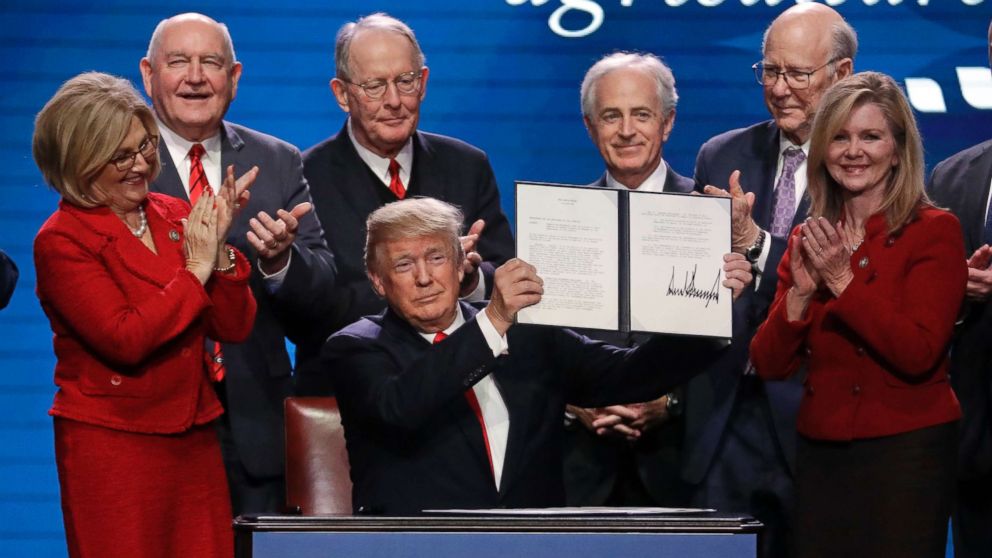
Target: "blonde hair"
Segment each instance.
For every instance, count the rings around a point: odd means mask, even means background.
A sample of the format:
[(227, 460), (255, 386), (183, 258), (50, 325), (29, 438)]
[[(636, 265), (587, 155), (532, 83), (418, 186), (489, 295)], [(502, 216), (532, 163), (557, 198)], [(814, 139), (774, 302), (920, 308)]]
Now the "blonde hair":
[[(95, 179), (109, 162), (129, 132), (133, 117), (137, 117), (151, 136), (158, 136), (158, 128), (150, 109), (129, 81), (105, 73), (87, 72), (66, 81), (36, 116), (32, 150), (35, 161), (46, 182), (68, 202), (81, 207), (93, 207), (100, 204), (87, 196)], [(151, 168), (150, 178), (154, 180), (160, 169), (159, 157), (147, 162)]]
[(894, 233), (913, 220), (920, 204), (932, 205), (924, 190), (924, 162), (922, 142), (912, 111), (902, 91), (890, 76), (876, 72), (861, 72), (844, 78), (832, 86), (822, 98), (812, 125), (810, 151), (808, 163), (808, 190), (811, 202), (810, 215), (823, 217), (835, 223), (843, 212), (843, 189), (826, 170), (826, 153), (833, 138), (854, 110), (866, 104), (873, 104), (881, 110), (895, 139), (898, 162), (885, 186), (885, 191), (880, 211), (885, 214), (890, 234)]
[(455, 206), (433, 198), (420, 197), (406, 199), (386, 204), (369, 215), (366, 225), (367, 231), (364, 259), (367, 273), (378, 273), (383, 265), (381, 247), (384, 243), (402, 238), (412, 238), (430, 236), (447, 237), (451, 245), (451, 254), (456, 262), (460, 262), (465, 258), (460, 239), (464, 218), (462, 212)]

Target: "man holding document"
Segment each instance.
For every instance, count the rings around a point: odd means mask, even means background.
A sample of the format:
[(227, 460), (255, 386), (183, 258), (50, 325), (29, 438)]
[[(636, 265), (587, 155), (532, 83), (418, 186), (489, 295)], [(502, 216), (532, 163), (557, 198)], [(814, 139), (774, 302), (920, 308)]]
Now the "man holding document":
[[(396, 201), (373, 212), (367, 220), (366, 268), (374, 290), (389, 303), (384, 313), (364, 318), (330, 337), (322, 352), (323, 370), (333, 375), (347, 440), (356, 512), (402, 515), (429, 509), (561, 506), (565, 503), (561, 469), (563, 432), (561, 420), (566, 400), (589, 406), (644, 400), (659, 396), (719, 355), (722, 342), (705, 338), (656, 336), (635, 350), (616, 348), (560, 328), (515, 324), (518, 311), (540, 302), (545, 288), (536, 268), (516, 258), (495, 270), (492, 300), (474, 307), (457, 299), (465, 256), (459, 239), (462, 216), (455, 207), (431, 198)], [(737, 293), (751, 282), (750, 266), (742, 259), (733, 259), (725, 264), (723, 284)]]

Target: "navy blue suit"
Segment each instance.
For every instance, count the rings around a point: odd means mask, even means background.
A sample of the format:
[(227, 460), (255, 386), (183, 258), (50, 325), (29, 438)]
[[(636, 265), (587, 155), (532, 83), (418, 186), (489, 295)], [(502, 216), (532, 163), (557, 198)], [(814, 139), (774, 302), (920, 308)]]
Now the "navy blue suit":
[[(579, 421), (574, 421), (566, 426), (564, 474), (567, 501), (569, 505), (593, 506), (604, 505), (657, 505), (677, 507), (686, 505), (685, 488), (679, 477), (682, 426), (678, 418), (672, 417), (669, 421), (646, 431), (636, 443), (632, 444), (621, 438), (599, 436), (589, 430)], [(580, 330), (584, 335), (621, 347), (636, 347), (652, 337), (646, 334)], [(694, 181), (678, 174), (668, 164), (664, 192), (688, 193), (694, 190)], [(605, 172), (598, 180), (587, 186), (591, 187), (607, 187), (607, 176)]]
[[(985, 556), (992, 545), (992, 424), (992, 301), (967, 301), (963, 321), (957, 329), (952, 349), (950, 378), (963, 412), (960, 427), (958, 503), (953, 516), (955, 556), (959, 558)], [(948, 208), (958, 217), (962, 226), (967, 256), (992, 239), (985, 238), (984, 226), (992, 171), (992, 139), (954, 155), (936, 166), (928, 184), (929, 194), (937, 205)]]
[[(327, 378), (318, 373), (310, 374), (311, 364), (316, 364), (321, 347), (329, 335), (364, 316), (381, 312), (386, 302), (372, 291), (366, 275), (364, 262), (365, 222), (369, 214), (385, 204), (397, 199), (363, 161), (349, 138), (345, 125), (338, 134), (306, 150), (303, 156), (304, 171), (324, 230), (326, 242), (336, 259), (338, 274), (335, 295), (338, 305), (313, 327), (308, 340), (297, 348), (300, 393), (327, 392), (327, 385), (311, 385), (311, 381), (322, 382)], [(492, 169), (484, 152), (466, 143), (450, 137), (417, 131), (413, 136), (413, 161), (406, 197), (423, 196), (435, 198), (458, 206), (464, 214), (466, 231), (475, 220), (484, 219), (486, 224), (476, 249), (484, 259), (481, 270), (486, 277), (486, 289), (491, 289), (494, 268), (514, 256), (515, 247), (509, 223), (501, 208), (499, 193)]]
[[(768, 526), (763, 555), (783, 553), (787, 545), (794, 497), (792, 485), (795, 464), (796, 434), (795, 423), (801, 398), (804, 374), (797, 374), (788, 380), (763, 382), (755, 376), (742, 376), (748, 364), (750, 341), (759, 325), (765, 320), (777, 286), (777, 266), (786, 248), (785, 240), (773, 239), (759, 286), (745, 291), (735, 304), (735, 327), (731, 348), (718, 362), (690, 381), (686, 388), (684, 416), (685, 428), (683, 478), (694, 486), (693, 505), (719, 508), (723, 511), (752, 513)], [(740, 170), (742, 190), (755, 193), (754, 220), (766, 232), (770, 230), (779, 147), (779, 130), (772, 120), (746, 128), (729, 131), (708, 140), (698, 152), (694, 179), (700, 192), (706, 184), (729, 189), (729, 177), (734, 170)], [(799, 223), (808, 213), (808, 197), (802, 196), (793, 223)], [(757, 440), (759, 445), (748, 447), (748, 443), (735, 443), (738, 439)]]
[[(686, 379), (699, 359), (719, 353), (716, 341), (658, 336), (635, 350), (614, 348), (565, 329), (517, 324), (507, 332), (509, 354), (494, 358), (475, 320), (477, 308), (460, 302), (466, 323), (442, 342), (433, 346), (391, 310), (360, 320), (330, 337), (322, 351), (322, 373), (332, 374), (347, 440), (353, 486), (354, 509), (390, 515), (406, 515), (433, 508), (539, 507), (565, 504), (561, 469), (563, 437), (562, 418), (567, 400), (586, 406), (649, 400)], [(510, 425), (500, 491), (496, 490), (479, 424), (462, 393), (487, 374), (492, 374), (509, 412)]]
[[(320, 222), (313, 211), (301, 218), (285, 281), (276, 292), (270, 294), (257, 267), (257, 255), (246, 240), (250, 219), (262, 210), (275, 218), (277, 209), (289, 210), (299, 203), (312, 201), (303, 175), (300, 152), (294, 147), (276, 138), (224, 121), (221, 131), (221, 162), (224, 173), (232, 163), (237, 177), (257, 165), (260, 171), (251, 190), (250, 200), (234, 220), (227, 241), (247, 256), (252, 264), (250, 283), (258, 307), (256, 319), (251, 335), (243, 344), (223, 344), (226, 374), (220, 393), (226, 412), (221, 423), (221, 435), (235, 513), (280, 511), (284, 504), (284, 444), (283, 399), (292, 393), (292, 364), (284, 342), (287, 337), (297, 342), (306, 331), (308, 323), (333, 310), (335, 272), (334, 259), (323, 240)], [(188, 200), (178, 172), (163, 141), (160, 146), (162, 172), (151, 186), (152, 190)]]

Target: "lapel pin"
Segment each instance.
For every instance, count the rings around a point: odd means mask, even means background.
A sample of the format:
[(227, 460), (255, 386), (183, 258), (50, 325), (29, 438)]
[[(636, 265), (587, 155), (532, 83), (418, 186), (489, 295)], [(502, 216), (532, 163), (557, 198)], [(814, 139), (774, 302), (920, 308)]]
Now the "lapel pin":
[(179, 234), (175, 229), (171, 229), (169, 232), (169, 238), (173, 241), (179, 241), (180, 238)]
[(858, 266), (862, 269), (866, 268), (869, 262), (869, 260), (868, 256), (863, 256), (860, 260)]

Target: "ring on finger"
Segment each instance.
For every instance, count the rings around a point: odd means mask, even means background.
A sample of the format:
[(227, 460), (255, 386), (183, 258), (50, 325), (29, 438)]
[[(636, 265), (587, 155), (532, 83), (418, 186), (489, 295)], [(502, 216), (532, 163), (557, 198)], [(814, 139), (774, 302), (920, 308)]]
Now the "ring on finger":
[(278, 242), (274, 239), (270, 239), (270, 240), (266, 245), (270, 248), (274, 249), (278, 246)]

